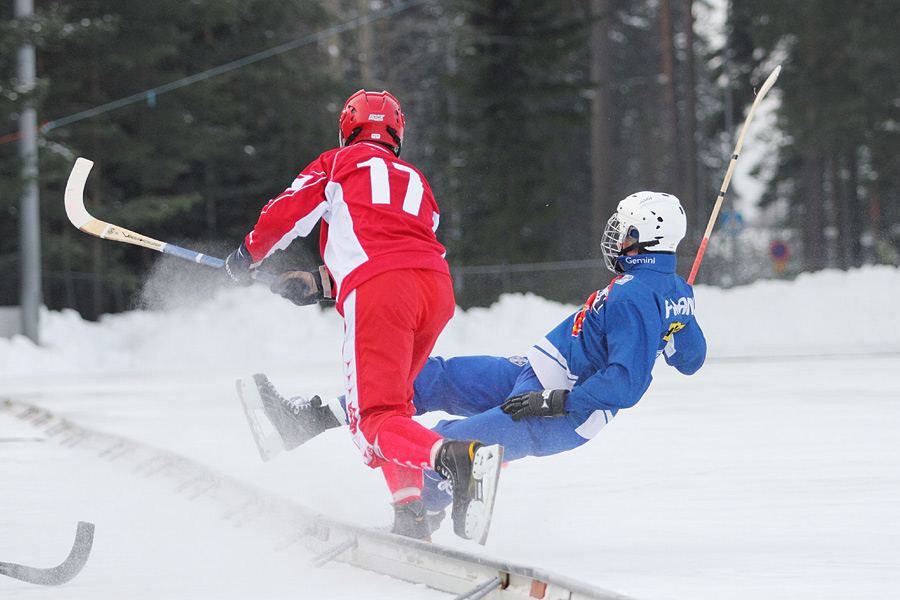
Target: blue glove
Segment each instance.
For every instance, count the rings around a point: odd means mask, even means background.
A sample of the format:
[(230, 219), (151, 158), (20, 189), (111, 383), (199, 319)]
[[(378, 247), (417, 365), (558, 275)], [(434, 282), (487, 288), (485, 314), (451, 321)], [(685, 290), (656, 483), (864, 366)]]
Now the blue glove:
[(238, 249), (231, 253), (225, 260), (225, 271), (233, 282), (240, 286), (250, 286), (253, 282), (251, 267), (253, 262), (245, 243), (246, 242), (242, 242)]
[(501, 406), (503, 412), (510, 415), (515, 422), (527, 417), (561, 417), (569, 414), (565, 407), (565, 401), (568, 394), (568, 390), (541, 390), (521, 394), (508, 398)]

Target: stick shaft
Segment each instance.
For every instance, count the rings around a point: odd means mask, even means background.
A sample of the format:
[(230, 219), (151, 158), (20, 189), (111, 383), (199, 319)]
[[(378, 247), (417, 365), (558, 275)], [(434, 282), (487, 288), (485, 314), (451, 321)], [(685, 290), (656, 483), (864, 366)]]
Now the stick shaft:
[[(70, 174), (65, 191), (65, 206), (68, 218), (73, 225), (82, 231), (99, 238), (126, 243), (139, 246), (207, 266), (220, 269), (224, 267), (225, 261), (221, 259), (154, 239), (93, 217), (84, 207), (84, 189), (87, 178), (93, 165), (93, 161), (80, 157), (76, 161)], [(272, 284), (277, 280), (277, 276), (262, 272), (254, 272), (253, 278), (263, 283)]]
[(758, 106), (765, 95), (774, 84), (780, 73), (781, 67), (780, 65), (773, 70), (760, 89), (748, 113), (739, 135), (722, 185), (719, 192), (702, 241), (687, 281), (692, 286), (694, 281), (720, 210), (727, 190), (733, 175), (737, 160), (740, 154), (749, 125)]

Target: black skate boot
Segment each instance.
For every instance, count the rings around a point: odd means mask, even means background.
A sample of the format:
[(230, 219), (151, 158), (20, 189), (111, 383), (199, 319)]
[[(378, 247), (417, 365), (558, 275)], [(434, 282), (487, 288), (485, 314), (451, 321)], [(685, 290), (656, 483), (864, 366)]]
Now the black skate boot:
[(486, 446), (477, 441), (446, 440), (440, 448), (435, 464), (435, 470), (451, 484), (453, 499), (451, 513), (455, 534), (466, 539), (473, 539), (483, 545), (487, 539), (502, 462), (503, 449), (500, 445)]
[(341, 426), (342, 424), (327, 405), (323, 405), (320, 397), (316, 395), (309, 399), (302, 396), (285, 399), (264, 374), (254, 374), (253, 378), (262, 401), (265, 413), (282, 439), (286, 450), (291, 450), (328, 429)]
[(419, 499), (406, 503), (394, 503), (394, 520), (393, 525), (390, 531), (395, 534), (415, 539), (427, 541), (431, 541), (431, 535), (432, 531), (430, 528), (427, 514), (423, 500)]

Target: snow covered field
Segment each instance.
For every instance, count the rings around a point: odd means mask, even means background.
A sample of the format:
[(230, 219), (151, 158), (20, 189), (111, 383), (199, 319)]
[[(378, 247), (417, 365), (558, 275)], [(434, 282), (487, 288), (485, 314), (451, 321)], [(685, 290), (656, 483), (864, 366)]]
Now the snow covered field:
[[(687, 378), (659, 364), (650, 390), (637, 406), (621, 413), (595, 440), (568, 454), (513, 462), (503, 473), (491, 536), (485, 548), (456, 538), (446, 524), (434, 542), (538, 567), (639, 599), (879, 599), (900, 597), (900, 272), (892, 268), (867, 268), (849, 273), (829, 271), (786, 282), (763, 282), (730, 291), (697, 286), (698, 320), (706, 331), (711, 353), (704, 369)], [(368, 526), (388, 525), (392, 515), (381, 475), (364, 467), (346, 431), (334, 430), (267, 464), (260, 461), (234, 392), (234, 379), (262, 371), (285, 393), (339, 394), (341, 321), (334, 311), (295, 307), (260, 287), (222, 292), (163, 311), (134, 311), (87, 323), (71, 312), (43, 314), (41, 348), (22, 338), (0, 339), (0, 397), (41, 406), (85, 427), (124, 436), (189, 457), (226, 474), (337, 519)], [(334, 563), (315, 569), (300, 546), (278, 551), (271, 532), (234, 525), (200, 503), (80, 451), (44, 441), (34, 429), (0, 412), (0, 560), (45, 567), (57, 564), (68, 552), (78, 519), (97, 525), (93, 555), (83, 573), (62, 588), (43, 588), (0, 577), (0, 598), (44, 599), (305, 598), (445, 598), (449, 595)], [(438, 343), (437, 354), (520, 354), (573, 309), (529, 295), (505, 296), (492, 308), (458, 312)]]

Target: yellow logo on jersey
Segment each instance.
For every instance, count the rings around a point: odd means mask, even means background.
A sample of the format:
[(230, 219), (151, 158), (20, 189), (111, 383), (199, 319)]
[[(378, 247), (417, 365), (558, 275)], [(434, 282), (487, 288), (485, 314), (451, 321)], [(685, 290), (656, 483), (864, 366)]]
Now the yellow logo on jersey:
[(667, 334), (666, 334), (663, 339), (666, 343), (669, 341), (674, 333), (684, 328), (686, 324), (678, 322), (674, 322), (669, 326)]

